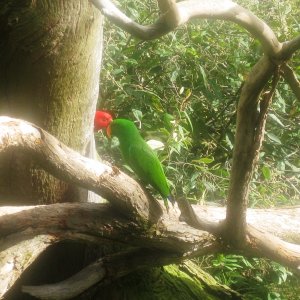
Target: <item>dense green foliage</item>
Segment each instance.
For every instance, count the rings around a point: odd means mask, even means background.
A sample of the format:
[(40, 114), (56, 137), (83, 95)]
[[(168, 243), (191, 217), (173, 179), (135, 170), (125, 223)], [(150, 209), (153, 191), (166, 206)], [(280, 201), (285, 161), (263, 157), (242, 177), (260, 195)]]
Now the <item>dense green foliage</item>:
[[(106, 28), (104, 67), (102, 71), (100, 108), (106, 109), (118, 116), (134, 120), (146, 139), (161, 140), (166, 147), (157, 153), (163, 161), (168, 179), (175, 195), (182, 195), (195, 203), (209, 202), (223, 205), (228, 187), (235, 127), (236, 106), (242, 84), (251, 68), (262, 54), (259, 43), (237, 25), (228, 22), (199, 20), (186, 25), (158, 40), (147, 42), (135, 40), (118, 28), (107, 23)], [(252, 181), (249, 205), (253, 207), (264, 207), (299, 204), (300, 194), (300, 127), (300, 105), (286, 83), (281, 79), (268, 118), (265, 140), (263, 144), (258, 167)], [(250, 299), (287, 299), (268, 284), (272, 282), (283, 283), (290, 273), (280, 266), (259, 260), (250, 262), (241, 257), (234, 257), (236, 267), (229, 267), (231, 258), (224, 257), (223, 265), (225, 269), (220, 271), (220, 256), (209, 261), (211, 270), (218, 279), (225, 283), (240, 287), (244, 293), (252, 295)], [(236, 2), (251, 10), (270, 25), (281, 41), (289, 40), (300, 33), (300, 0), (289, 0), (257, 1), (244, 0)], [(155, 1), (143, 1), (126, 0), (119, 4), (134, 19), (145, 24), (150, 23), (154, 20), (157, 12)], [(114, 160), (122, 164), (117, 148), (112, 146), (102, 135), (100, 147), (101, 153), (114, 153)], [(291, 64), (300, 76), (300, 56), (296, 55), (292, 60)], [(229, 272), (227, 268), (234, 268), (234, 276)], [(263, 286), (264, 290), (261, 294), (258, 286)], [(248, 274), (254, 275), (250, 283)], [(254, 291), (246, 291), (251, 285)]]
[[(166, 167), (167, 174), (175, 194), (183, 194), (192, 201), (210, 201), (217, 202), (225, 198), (229, 180), (229, 172), (234, 138), (236, 105), (243, 80), (261, 53), (259, 44), (244, 31), (234, 24), (218, 21), (198, 21), (191, 24), (186, 25), (158, 40), (147, 42), (136, 41), (119, 29), (108, 24), (104, 60), (104, 68), (102, 72), (101, 107), (109, 110), (119, 117), (125, 117), (137, 121), (145, 137), (161, 140), (166, 146), (159, 154)], [(250, 206), (263, 206), (296, 204), (300, 196), (299, 183), (299, 151), (300, 133), (299, 129), (300, 111), (299, 105), (287, 85), (282, 81), (279, 86), (268, 120), (267, 130), (258, 169), (254, 177), (250, 199)], [(299, 22), (296, 17), (299, 10), (299, 1), (270, 1), (266, 3), (252, 1), (246, 5), (260, 16), (263, 11), (263, 19), (268, 22), (282, 40), (291, 39), (299, 30)], [(154, 5), (125, 1), (124, 6), (129, 15), (145, 23), (151, 22), (156, 10)], [(300, 58), (296, 57), (292, 63), (300, 73)]]

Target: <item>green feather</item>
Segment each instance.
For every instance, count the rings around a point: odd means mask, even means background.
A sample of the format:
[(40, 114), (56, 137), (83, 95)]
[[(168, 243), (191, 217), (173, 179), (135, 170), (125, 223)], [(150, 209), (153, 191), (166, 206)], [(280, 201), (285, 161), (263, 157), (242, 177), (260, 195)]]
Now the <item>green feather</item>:
[(144, 183), (149, 184), (159, 192), (164, 199), (170, 198), (170, 189), (161, 164), (156, 154), (144, 140), (133, 122), (125, 119), (116, 119), (110, 124), (111, 130), (111, 135), (117, 137), (119, 141), (121, 151), (126, 162)]

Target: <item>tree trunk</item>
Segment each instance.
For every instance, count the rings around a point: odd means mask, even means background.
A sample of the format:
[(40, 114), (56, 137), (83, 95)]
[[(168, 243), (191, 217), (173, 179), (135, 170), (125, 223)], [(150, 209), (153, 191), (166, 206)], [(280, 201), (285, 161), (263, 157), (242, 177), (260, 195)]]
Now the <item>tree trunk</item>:
[[(85, 155), (93, 148), (93, 126), (92, 122), (98, 95), (99, 80), (102, 46), (102, 18), (99, 12), (87, 1), (64, 1), (62, 6), (62, 1), (21, 1), (11, 0), (1, 3), (0, 9), (0, 115), (12, 116), (28, 120), (46, 129), (67, 145)], [(84, 201), (87, 197), (87, 193), (61, 181), (46, 173), (33, 163), (30, 157), (20, 151), (12, 151), (0, 160), (0, 203), (8, 199), (10, 204), (47, 203), (71, 201), (81, 193), (80, 198)]]
[[(87, 1), (79, 0), (62, 1), (58, 0), (48, 1), (24, 1), (8, 0), (0, 3), (0, 115), (12, 116), (30, 121), (49, 131), (61, 141), (86, 156), (93, 157), (94, 150), (93, 119), (98, 97), (99, 83), (102, 49), (102, 15)], [(43, 204), (78, 200), (87, 201), (89, 192), (57, 179), (40, 168), (25, 151), (13, 150), (5, 154), (0, 160), (0, 205), (33, 204)], [(26, 274), (20, 283), (29, 282), (45, 282), (61, 279), (77, 271), (84, 265), (85, 247), (64, 243), (64, 246), (55, 247), (42, 256), (32, 270)], [(25, 299), (17, 287), (11, 299)]]

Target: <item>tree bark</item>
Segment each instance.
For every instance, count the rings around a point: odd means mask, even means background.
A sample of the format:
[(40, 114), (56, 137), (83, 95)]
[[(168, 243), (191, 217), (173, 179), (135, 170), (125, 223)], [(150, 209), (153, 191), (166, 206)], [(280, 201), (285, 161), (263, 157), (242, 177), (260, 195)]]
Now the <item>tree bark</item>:
[[(88, 155), (89, 145), (93, 140), (93, 119), (98, 95), (102, 42), (102, 19), (99, 12), (87, 1), (65, 1), (63, 6), (61, 1), (37, 1), (33, 2), (10, 0), (0, 3), (0, 115), (14, 116), (34, 122), (57, 137), (64, 143), (83, 154)], [(28, 155), (19, 151), (12, 151), (0, 160), (0, 200), (3, 204), (3, 199), (9, 203), (51, 203), (71, 200), (73, 196), (79, 196), (79, 190), (73, 185), (66, 184), (41, 170), (31, 159)], [(87, 200), (87, 191), (83, 195)]]
[[(18, 117), (31, 121), (50, 132), (63, 142), (84, 155), (95, 158), (95, 149), (93, 129), (93, 118), (98, 97), (100, 68), (102, 52), (102, 15), (87, 1), (83, 0), (57, 1), (26, 1), (8, 0), (0, 3), (0, 115)], [(70, 201), (86, 201), (90, 199), (91, 193), (73, 183), (60, 180), (42, 169), (36, 160), (33, 160), (31, 154), (21, 149), (12, 149), (0, 157), (0, 205), (12, 205), (41, 204)], [(86, 247), (79, 247), (65, 243), (63, 247), (56, 247), (39, 261), (40, 270), (35, 274), (28, 275), (27, 279), (39, 277), (49, 281), (53, 278), (63, 278), (84, 265)], [(30, 247), (26, 242), (13, 250), (18, 251), (23, 247), (27, 249), (28, 259), (21, 268), (25, 268), (30, 263), (38, 249), (47, 245), (47, 238), (37, 237)], [(20, 299), (21, 294), (14, 294), (14, 299)], [(7, 282), (5, 276), (1, 284)], [(62, 260), (65, 266), (61, 267)]]
[[(67, 239), (82, 243), (96, 243), (104, 247), (113, 243), (123, 244), (129, 250), (125, 252), (119, 252), (111, 260), (109, 255), (91, 264), (65, 281), (50, 285), (38, 287), (27, 287), (23, 290), (36, 296), (48, 299), (66, 299), (66, 295), (77, 295), (95, 284), (106, 284), (115, 279), (142, 268), (180, 262), (185, 259), (218, 251), (228, 251), (227, 246), (211, 235), (204, 231), (195, 229), (182, 222), (178, 222), (178, 214), (166, 215), (158, 223), (147, 229), (141, 227), (130, 219), (119, 214), (109, 204), (75, 203), (73, 204), (57, 204), (34, 207), (4, 207), (0, 209), (1, 266), (0, 271), (1, 290), (4, 294), (41, 252), (51, 245)], [(296, 270), (300, 265), (300, 246), (284, 242), (270, 233), (295, 241), (300, 241), (299, 220), (298, 222), (299, 206), (292, 209), (250, 210), (249, 217), (249, 226), (247, 232), (249, 240), (246, 248), (237, 250), (246, 255), (266, 256), (285, 264)], [(225, 217), (225, 208), (193, 206), (197, 214), (202, 220), (209, 220), (216, 223)], [(281, 225), (289, 219), (288, 227)], [(272, 224), (272, 227), (265, 227), (265, 224)], [(236, 251), (233, 247), (229, 251)]]

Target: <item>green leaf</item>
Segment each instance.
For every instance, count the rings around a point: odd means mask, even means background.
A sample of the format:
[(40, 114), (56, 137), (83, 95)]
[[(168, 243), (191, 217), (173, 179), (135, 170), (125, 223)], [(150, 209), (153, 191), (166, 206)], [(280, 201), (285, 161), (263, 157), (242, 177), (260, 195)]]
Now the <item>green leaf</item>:
[(269, 133), (267, 132), (265, 133), (268, 138), (274, 142), (281, 145), (282, 143), (280, 139), (275, 135), (273, 133)]
[(193, 131), (193, 126), (189, 116), (185, 110), (184, 112), (185, 116), (190, 126), (191, 130), (192, 133)]
[(213, 162), (214, 160), (213, 158), (205, 157), (203, 158), (201, 158), (197, 160), (193, 160), (192, 162), (199, 163), (209, 164)]
[(269, 167), (265, 166), (262, 167), (262, 172), (265, 180), (269, 180), (271, 177), (271, 171)]
[(271, 119), (272, 119), (282, 127), (286, 127), (285, 126), (275, 114), (270, 113), (269, 116)]
[(143, 113), (139, 110), (135, 109), (132, 109), (132, 112), (137, 121), (139, 121), (140, 122), (143, 116)]
[(203, 80), (205, 87), (208, 88), (208, 83), (206, 74), (204, 69), (201, 65), (200, 68), (200, 70)]

